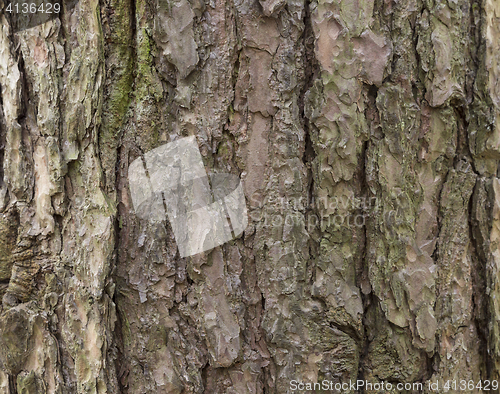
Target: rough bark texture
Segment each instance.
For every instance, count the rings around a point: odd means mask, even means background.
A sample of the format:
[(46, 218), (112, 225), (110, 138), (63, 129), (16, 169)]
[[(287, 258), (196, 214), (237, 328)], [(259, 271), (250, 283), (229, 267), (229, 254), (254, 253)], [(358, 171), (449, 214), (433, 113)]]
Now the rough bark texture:
[[(0, 319), (0, 393), (211, 393), (232, 394), (291, 393), (290, 381), (353, 380), (417, 382), (500, 378), (500, 4), (499, 0), (259, 0), (81, 0), (72, 7), (66, 5), (60, 17), (30, 29), (14, 32), (11, 15), (0, 14), (0, 294), (3, 298)], [(135, 217), (127, 180), (128, 165), (143, 154), (174, 139), (195, 134), (208, 170), (239, 175), (244, 185), (250, 219), (243, 236), (202, 255), (180, 259), (169, 222), (155, 224)]]

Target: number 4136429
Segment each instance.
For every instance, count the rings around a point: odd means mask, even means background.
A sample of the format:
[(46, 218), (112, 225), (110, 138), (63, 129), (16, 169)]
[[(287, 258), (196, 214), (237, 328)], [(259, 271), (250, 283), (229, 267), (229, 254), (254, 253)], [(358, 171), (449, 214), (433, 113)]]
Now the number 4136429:
[(56, 13), (56, 14), (60, 12), (60, 3), (43, 3), (39, 4), (31, 3), (20, 3), (22, 4), (16, 3), (14, 4), (10, 2), (6, 8), (6, 12), (11, 13), (16, 13), (31, 14), (40, 13), (51, 14)]
[(475, 381), (471, 380), (449, 380), (445, 382), (443, 387), (444, 391), (452, 390), (457, 391), (455, 390), (471, 392), (473, 390), (480, 390), (484, 391), (497, 390), (499, 385), (497, 380), (480, 380), (476, 383)]

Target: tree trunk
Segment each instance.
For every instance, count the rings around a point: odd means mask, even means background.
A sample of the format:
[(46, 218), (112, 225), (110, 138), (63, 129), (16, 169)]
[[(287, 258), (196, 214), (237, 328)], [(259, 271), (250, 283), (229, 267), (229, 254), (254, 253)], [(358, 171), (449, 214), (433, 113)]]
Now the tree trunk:
[[(455, 381), (449, 392), (487, 392), (484, 380), (500, 379), (500, 3), (496, 0), (434, 2), (430, 0), (247, 1), (157, 0), (82, 0), (65, 3), (60, 16), (20, 29), (12, 12), (0, 13), (0, 164), (0, 295), (3, 299), (0, 320), (0, 393), (190, 393), (261, 394), (301, 392), (301, 384), (327, 381), (329, 392), (390, 392), (374, 387), (336, 390), (334, 384), (356, 382), (393, 384), (393, 393), (444, 392), (444, 383)], [(242, 236), (204, 253), (181, 259), (170, 221), (157, 222), (136, 216), (129, 186), (128, 165), (152, 150), (180, 138), (195, 135), (208, 172), (236, 174), (242, 180), (250, 221)], [(482, 382), (482, 388), (459, 390), (460, 380)], [(9, 1), (0, 0), (3, 11)]]

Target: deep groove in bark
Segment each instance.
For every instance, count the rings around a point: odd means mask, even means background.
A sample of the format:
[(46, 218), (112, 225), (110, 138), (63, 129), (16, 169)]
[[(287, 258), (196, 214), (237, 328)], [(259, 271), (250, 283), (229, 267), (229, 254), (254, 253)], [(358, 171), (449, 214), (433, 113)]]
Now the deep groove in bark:
[[(482, 342), (481, 350), (485, 367), (484, 371), (486, 374), (481, 376), (482, 379), (490, 379), (492, 366), (491, 361), (488, 356), (488, 343), (489, 345), (487, 323), (491, 318), (488, 306), (488, 302), (483, 302), (482, 296), (487, 295), (487, 285), (486, 278), (487, 260), (484, 260), (479, 254), (479, 249), (481, 248), (475, 235), (475, 231), (479, 232), (480, 230), (476, 225), (476, 220), (474, 217), (477, 207), (474, 206), (474, 201), (475, 195), (480, 187), (488, 187), (478, 178), (473, 192), (470, 198), (468, 206), (469, 239), (472, 245), (472, 251), (471, 255), (473, 264), (472, 277), (474, 292), (472, 293), (473, 301), (473, 320), (480, 339)], [(491, 207), (486, 207), (486, 210), (490, 212), (490, 218), (492, 213)], [(486, 321), (480, 321), (480, 316), (486, 316)]]

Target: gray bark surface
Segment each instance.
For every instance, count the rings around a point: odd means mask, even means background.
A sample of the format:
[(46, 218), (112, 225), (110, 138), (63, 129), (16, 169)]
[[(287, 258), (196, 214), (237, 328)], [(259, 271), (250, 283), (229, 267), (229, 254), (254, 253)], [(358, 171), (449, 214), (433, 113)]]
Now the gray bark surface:
[[(281, 394), (295, 392), (289, 382), (353, 381), (423, 383), (423, 391), (397, 390), (393, 393), (430, 392), (428, 382), (500, 380), (500, 2), (496, 0), (341, 0), (210, 0), (81, 0), (65, 5), (59, 17), (17, 32), (12, 14), (0, 15), (0, 393), (56, 393)], [(195, 135), (208, 171), (235, 174), (243, 181), (250, 221), (242, 236), (203, 254), (180, 259), (170, 223), (153, 223), (135, 216), (128, 181), (128, 167), (134, 160), (169, 141)]]

